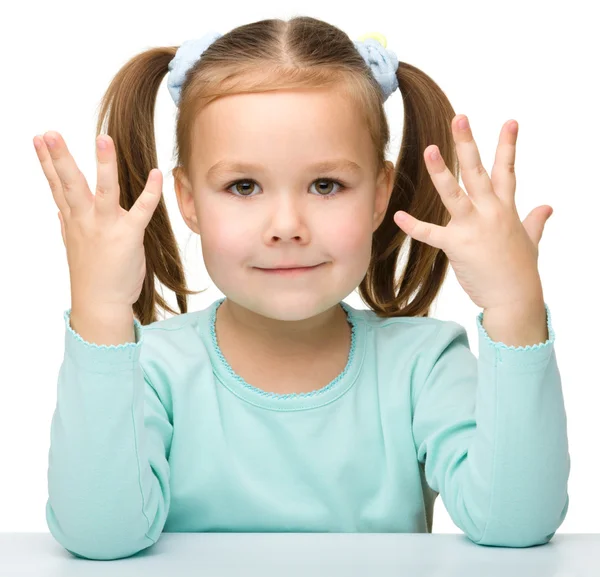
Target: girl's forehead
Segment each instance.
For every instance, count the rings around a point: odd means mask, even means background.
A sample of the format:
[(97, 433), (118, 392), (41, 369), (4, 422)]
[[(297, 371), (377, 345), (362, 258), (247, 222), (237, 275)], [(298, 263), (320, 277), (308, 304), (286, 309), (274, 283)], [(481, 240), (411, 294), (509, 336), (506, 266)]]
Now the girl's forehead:
[(250, 150), (255, 157), (273, 158), (281, 154), (293, 155), (298, 160), (307, 163), (343, 158), (360, 166), (363, 162), (356, 160), (371, 155), (369, 132), (365, 123), (361, 121), (352, 106), (340, 99), (320, 91), (276, 91), (269, 93), (258, 93), (226, 96), (212, 102), (200, 112), (194, 129), (194, 147), (198, 154), (211, 156), (211, 162), (206, 169), (222, 159), (245, 161)]
[(337, 91), (319, 89), (321, 90), (279, 90), (267, 92), (227, 95), (213, 100), (199, 112), (197, 122), (205, 127), (223, 128), (235, 121), (236, 126), (254, 126), (268, 123), (275, 126), (283, 124), (299, 125), (308, 120), (319, 121), (323, 129), (341, 123), (356, 126), (357, 114), (356, 105)]

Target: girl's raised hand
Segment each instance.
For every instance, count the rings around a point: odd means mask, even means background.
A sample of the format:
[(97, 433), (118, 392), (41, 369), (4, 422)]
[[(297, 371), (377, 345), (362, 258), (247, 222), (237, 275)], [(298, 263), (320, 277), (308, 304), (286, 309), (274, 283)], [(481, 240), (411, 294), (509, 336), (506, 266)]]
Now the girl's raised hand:
[(460, 284), (475, 304), (484, 309), (506, 309), (513, 306), (543, 301), (541, 282), (537, 267), (538, 247), (546, 221), (554, 211), (548, 205), (536, 207), (521, 223), (515, 204), (516, 183), (514, 170), (516, 141), (518, 128), (516, 121), (508, 121), (502, 128), (490, 180), (482, 162), (466, 117), (456, 115), (451, 123), (462, 176), (468, 195), (461, 188), (441, 157), (437, 145), (428, 146), (424, 152), (427, 169), (438, 192), (452, 218), (446, 227), (420, 221), (400, 210), (394, 216), (395, 221), (402, 230), (415, 239), (441, 249), (446, 253)]
[[(157, 169), (152, 169), (144, 189), (130, 210), (124, 210), (119, 203), (120, 189), (118, 179), (116, 152), (112, 138), (106, 134), (96, 138), (97, 166), (97, 183), (95, 196), (91, 191), (83, 174), (79, 169), (60, 134), (52, 130), (45, 133), (43, 139), (38, 136), (34, 137), (34, 145), (43, 171), (49, 183), (61, 222), (61, 231), (66, 250), (70, 276), (72, 305), (98, 307), (102, 309), (130, 307), (137, 301), (142, 290), (146, 269), (146, 263), (143, 242), (145, 230), (160, 200), (162, 191), (162, 173)], [(106, 143), (106, 149), (99, 148), (102, 142)]]

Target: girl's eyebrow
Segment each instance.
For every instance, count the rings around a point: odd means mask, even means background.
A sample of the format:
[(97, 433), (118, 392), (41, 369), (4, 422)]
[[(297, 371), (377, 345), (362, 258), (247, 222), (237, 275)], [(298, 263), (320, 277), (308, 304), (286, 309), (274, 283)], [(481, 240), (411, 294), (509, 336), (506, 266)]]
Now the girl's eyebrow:
[[(220, 160), (211, 167), (207, 172), (207, 177), (212, 178), (220, 174), (229, 173), (266, 172), (266, 166), (259, 164), (255, 164), (239, 161)], [(358, 174), (362, 174), (362, 167), (350, 159), (336, 159), (320, 161), (307, 167), (308, 170), (320, 172), (333, 172), (339, 170), (353, 172)]]

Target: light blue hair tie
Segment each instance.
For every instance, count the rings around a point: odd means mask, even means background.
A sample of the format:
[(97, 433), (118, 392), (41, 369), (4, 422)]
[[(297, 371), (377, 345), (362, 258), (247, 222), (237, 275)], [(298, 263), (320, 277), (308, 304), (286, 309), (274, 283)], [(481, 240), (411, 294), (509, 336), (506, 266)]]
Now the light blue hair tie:
[(353, 43), (369, 67), (381, 87), (385, 101), (399, 86), (396, 74), (399, 65), (399, 61), (396, 55), (393, 51), (387, 49), (387, 42), (384, 36), (379, 33), (369, 33), (361, 37)]
[(169, 72), (167, 85), (170, 93), (176, 105), (179, 106), (181, 89), (188, 71), (197, 61), (205, 50), (216, 40), (222, 36), (221, 32), (211, 31), (202, 36), (201, 38), (188, 40), (182, 43), (178, 49), (175, 56), (170, 62), (168, 66)]
[[(384, 101), (399, 87), (396, 74), (399, 63), (397, 56), (394, 52), (386, 48), (387, 44), (384, 36), (378, 33), (371, 33), (363, 36), (353, 43), (369, 67), (382, 89)], [(168, 65), (169, 72), (167, 85), (170, 93), (176, 105), (179, 106), (181, 89), (188, 71), (199, 59), (204, 51), (216, 40), (222, 36), (220, 32), (210, 31), (199, 38), (185, 41), (178, 49), (175, 56)]]

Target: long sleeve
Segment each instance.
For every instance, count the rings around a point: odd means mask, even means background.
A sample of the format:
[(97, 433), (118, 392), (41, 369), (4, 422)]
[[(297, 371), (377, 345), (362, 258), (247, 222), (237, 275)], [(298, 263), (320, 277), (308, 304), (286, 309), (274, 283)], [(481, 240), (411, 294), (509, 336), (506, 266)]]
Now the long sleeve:
[(444, 321), (430, 345), (431, 352), (415, 373), (413, 396), (413, 433), (419, 461), (424, 464), (427, 482), (441, 497), (451, 518), (469, 539), (480, 545), (525, 547), (547, 543), (564, 520), (568, 507), (567, 483), (570, 470), (566, 417), (549, 310), (545, 303), (549, 338), (547, 342), (525, 347), (515, 347), (491, 341), (482, 324), (483, 312), (478, 315), (479, 359), (470, 352), (466, 330), (456, 322)]
[(130, 556), (154, 544), (160, 536), (170, 507), (169, 468), (167, 458), (172, 436), (172, 425), (156, 391), (148, 381), (139, 361), (140, 353), (144, 340), (143, 329), (138, 320), (134, 319), (136, 342), (116, 346), (96, 345), (83, 340), (70, 326), (70, 308), (64, 314), (66, 326), (65, 355), (59, 372), (56, 408), (52, 419), (48, 474), (48, 499), (46, 507), (46, 519), (50, 532), (63, 547), (75, 555), (92, 559), (115, 559)]

